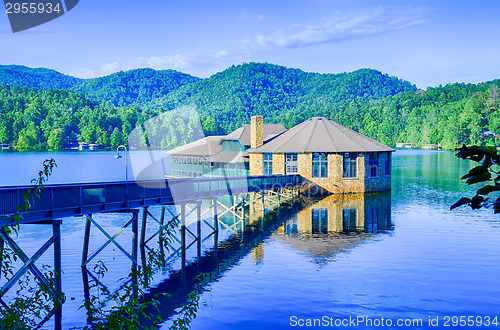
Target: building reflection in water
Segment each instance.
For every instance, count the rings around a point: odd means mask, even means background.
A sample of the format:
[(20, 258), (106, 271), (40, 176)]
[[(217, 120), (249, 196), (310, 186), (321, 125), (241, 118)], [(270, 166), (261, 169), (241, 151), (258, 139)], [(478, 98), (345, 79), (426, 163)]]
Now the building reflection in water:
[(316, 263), (324, 263), (330, 261), (337, 253), (343, 252), (371, 239), (377, 234), (392, 231), (393, 227), (391, 220), (391, 193), (377, 193), (373, 194), (331, 195), (318, 201), (306, 200), (307, 206), (298, 211), (296, 215), (290, 218), (273, 234), (274, 238), (282, 241), (299, 250), (301, 254), (311, 257)]

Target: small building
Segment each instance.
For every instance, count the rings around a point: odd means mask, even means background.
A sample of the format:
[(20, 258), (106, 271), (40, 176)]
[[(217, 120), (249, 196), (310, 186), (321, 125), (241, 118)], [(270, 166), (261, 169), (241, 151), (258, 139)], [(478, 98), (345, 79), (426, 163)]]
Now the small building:
[[(215, 176), (247, 176), (249, 173), (249, 165), (248, 156), (245, 151), (250, 148), (251, 134), (251, 124), (244, 124), (244, 125), (226, 136), (209, 136), (176, 148), (168, 152), (172, 155), (172, 175), (178, 177), (196, 177), (208, 175)], [(265, 142), (286, 131), (285, 127), (280, 124), (266, 124), (262, 126), (263, 132), (263, 138)]]
[(10, 150), (11, 148), (10, 144), (6, 143), (0, 143), (0, 150)]
[(299, 174), (310, 182), (312, 187), (321, 189), (330, 193), (359, 193), (385, 191), (391, 190), (391, 153), (395, 150), (322, 116), (313, 117), (267, 141), (263, 140), (263, 116), (254, 116), (251, 120), (251, 149), (247, 150), (249, 154), (250, 168), (250, 175), (276, 175)]
[(79, 149), (80, 151), (85, 150), (89, 150), (89, 144), (85, 142), (79, 142)]
[(211, 169), (211, 162), (207, 159), (214, 154), (219, 152), (223, 149), (219, 144), (221, 136), (209, 136), (198, 140), (176, 148), (168, 152), (172, 155), (172, 175), (176, 177), (199, 177), (210, 173)]
[(416, 148), (416, 144), (414, 143), (396, 143), (396, 148)]

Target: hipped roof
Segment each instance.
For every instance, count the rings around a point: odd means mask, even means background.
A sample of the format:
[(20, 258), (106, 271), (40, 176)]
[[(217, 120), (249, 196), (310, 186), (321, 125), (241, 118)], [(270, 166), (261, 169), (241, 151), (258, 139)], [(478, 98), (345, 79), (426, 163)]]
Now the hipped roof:
[(341, 153), (344, 152), (391, 152), (395, 150), (337, 123), (334, 121), (322, 116), (316, 116), (292, 128), (259, 147), (247, 151), (251, 153), (290, 153), (313, 152)]
[(210, 156), (222, 151), (222, 146), (218, 143), (222, 136), (209, 136), (202, 138), (193, 142), (178, 147), (167, 152), (171, 154), (182, 155), (191, 155), (206, 156)]
[[(239, 140), (243, 146), (251, 146), (251, 124), (243, 124), (243, 127), (241, 127), (222, 138), (221, 141), (224, 140)], [(285, 131), (287, 129), (281, 124), (263, 124), (263, 140), (267, 141)]]

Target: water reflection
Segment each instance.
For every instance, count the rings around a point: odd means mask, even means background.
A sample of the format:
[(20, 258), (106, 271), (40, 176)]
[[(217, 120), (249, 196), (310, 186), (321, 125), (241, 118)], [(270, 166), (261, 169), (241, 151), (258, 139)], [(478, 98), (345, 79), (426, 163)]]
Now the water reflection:
[(377, 233), (391, 228), (391, 198), (390, 193), (380, 193), (376, 194), (334, 195), (333, 194), (318, 201), (308, 201), (310, 205), (299, 211), (294, 219), (286, 223), (284, 227), (284, 231), (287, 235), (302, 234), (354, 233), (360, 232), (369, 233)]
[[(389, 192), (380, 194), (354, 195), (332, 195), (319, 200), (313, 200), (302, 197), (300, 201), (281, 204), (280, 208), (267, 209), (270, 205), (265, 204), (265, 211), (257, 208), (244, 212), (243, 220), (235, 218), (231, 224), (231, 217), (219, 220), (229, 228), (235, 228), (239, 230), (227, 239), (215, 243), (216, 248), (203, 251), (198, 258), (189, 259), (184, 268), (170, 271), (167, 278), (152, 286), (143, 297), (146, 302), (156, 298), (160, 303), (160, 310), (150, 309), (145, 312), (150, 315), (158, 315), (165, 319), (171, 317), (186, 300), (190, 292), (196, 289), (196, 276), (201, 273), (205, 274), (208, 288), (212, 282), (217, 282), (225, 272), (231, 269), (249, 255), (253, 264), (260, 267), (265, 261), (265, 242), (270, 238), (279, 240), (296, 249), (298, 255), (305, 255), (318, 264), (326, 264), (334, 256), (372, 238), (377, 234), (392, 229), (391, 214), (391, 197)], [(86, 298), (89, 299), (89, 280), (99, 283), (96, 278), (87, 278), (89, 272), (82, 270)], [(152, 320), (143, 320), (143, 326), (153, 326)], [(171, 323), (167, 321), (163, 326), (167, 328)], [(145, 258), (144, 251), (141, 258)], [(168, 297), (162, 294), (169, 293)]]
[(297, 212), (296, 216), (289, 219), (275, 234), (275, 238), (280, 240), (300, 251), (300, 253), (309, 257), (316, 263), (324, 263), (329, 261), (337, 254), (352, 248), (369, 239), (373, 238), (375, 234), (392, 230), (393, 226), (391, 220), (391, 193), (378, 193), (376, 194), (331, 195), (318, 201), (311, 200), (305, 201), (309, 205)]

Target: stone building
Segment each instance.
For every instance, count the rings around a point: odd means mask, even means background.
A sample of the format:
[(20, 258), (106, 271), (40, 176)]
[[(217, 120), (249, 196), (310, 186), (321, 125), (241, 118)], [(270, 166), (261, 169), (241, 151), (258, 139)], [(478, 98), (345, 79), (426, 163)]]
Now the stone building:
[[(243, 124), (242, 126), (229, 134), (224, 136), (209, 136), (178, 147), (168, 152), (172, 158), (172, 176), (177, 177), (225, 176), (247, 176), (249, 172), (248, 159), (246, 152), (251, 146), (251, 131), (250, 124)], [(265, 124), (260, 127), (262, 143), (266, 142), (287, 130), (280, 124)]]
[(313, 188), (319, 188), (331, 193), (359, 193), (385, 191), (391, 190), (391, 153), (395, 150), (322, 116), (313, 117), (267, 141), (263, 140), (263, 117), (254, 115), (251, 119), (251, 149), (248, 149), (250, 175), (275, 175), (298, 174), (311, 182)]

